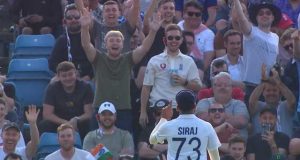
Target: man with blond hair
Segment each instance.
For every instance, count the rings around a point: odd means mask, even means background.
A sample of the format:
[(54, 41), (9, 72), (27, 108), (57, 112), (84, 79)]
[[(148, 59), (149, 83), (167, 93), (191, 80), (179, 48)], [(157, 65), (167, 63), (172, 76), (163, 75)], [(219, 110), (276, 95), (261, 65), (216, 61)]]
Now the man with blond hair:
[(61, 124), (57, 129), (58, 137), (58, 141), (61, 147), (60, 149), (52, 153), (45, 158), (45, 160), (55, 160), (62, 159), (79, 160), (77, 159), (84, 160), (95, 160), (95, 158), (88, 152), (84, 150), (79, 149), (74, 147), (75, 140), (75, 132), (73, 126), (69, 124), (65, 123), (66, 124)]
[[(110, 31), (106, 34), (104, 39), (107, 53), (96, 50), (90, 40), (89, 26), (91, 25), (92, 20), (87, 10), (83, 9), (81, 20), (81, 33), (82, 45), (89, 61), (91, 62), (94, 69), (95, 75), (96, 90), (95, 95), (94, 102), (94, 106), (98, 111), (97, 107), (105, 101), (109, 101), (113, 103), (116, 107), (118, 113), (116, 125), (121, 129), (132, 130), (132, 114), (130, 98), (130, 80), (131, 70), (134, 64), (140, 62), (147, 52), (152, 44), (157, 31), (161, 24), (159, 15), (155, 16), (152, 21), (151, 26), (150, 32), (143, 42), (141, 46), (132, 51), (127, 52), (126, 54), (122, 54), (122, 51), (124, 43), (124, 37), (120, 31)], [(93, 127), (97, 128), (97, 123)]]

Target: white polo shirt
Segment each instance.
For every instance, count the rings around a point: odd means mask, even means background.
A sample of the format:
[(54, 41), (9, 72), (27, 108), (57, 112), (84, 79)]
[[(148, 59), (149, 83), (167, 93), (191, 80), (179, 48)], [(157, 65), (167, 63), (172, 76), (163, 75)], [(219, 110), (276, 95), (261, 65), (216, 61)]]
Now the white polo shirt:
[(221, 144), (214, 129), (211, 124), (207, 122), (200, 119), (193, 114), (187, 114), (185, 115), (181, 115), (177, 118), (173, 120), (169, 121), (162, 119), (152, 132), (149, 140), (151, 144), (161, 143), (165, 140), (169, 141), (168, 142), (168, 147), (167, 160), (184, 160), (189, 159), (196, 160), (207, 160), (207, 150), (217, 150), (221, 145)]
[(197, 67), (193, 59), (190, 57), (181, 53), (176, 56), (172, 56), (168, 55), (166, 51), (162, 53), (151, 58), (147, 66), (143, 83), (143, 85), (152, 86), (152, 90), (150, 94), (149, 103), (150, 101), (150, 107), (152, 107), (156, 101), (163, 98), (165, 99), (172, 100), (172, 105), (174, 109), (176, 106), (176, 102), (175, 97), (178, 92), (186, 88), (180, 84), (175, 86), (171, 84), (171, 69), (176, 70), (178, 75), (183, 78), (189, 81), (196, 81), (200, 84), (202, 84), (199, 75)]

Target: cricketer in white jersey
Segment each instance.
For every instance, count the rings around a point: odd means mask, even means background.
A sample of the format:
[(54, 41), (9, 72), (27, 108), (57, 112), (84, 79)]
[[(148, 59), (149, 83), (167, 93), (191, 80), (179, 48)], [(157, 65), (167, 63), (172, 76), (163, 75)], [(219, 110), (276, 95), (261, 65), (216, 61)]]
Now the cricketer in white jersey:
[(151, 144), (163, 143), (164, 139), (168, 141), (168, 147), (167, 160), (207, 160), (207, 150), (209, 153), (211, 160), (220, 160), (218, 149), (221, 145), (216, 133), (211, 124), (198, 118), (194, 114), (196, 104), (195, 103), (195, 97), (193, 92), (189, 90), (183, 90), (176, 95), (177, 107), (180, 113), (179, 117), (171, 121), (167, 121), (167, 119), (171, 119), (172, 115), (172, 110), (171, 105), (163, 109), (162, 113), (162, 117), (160, 121), (153, 130), (150, 136), (149, 140)]

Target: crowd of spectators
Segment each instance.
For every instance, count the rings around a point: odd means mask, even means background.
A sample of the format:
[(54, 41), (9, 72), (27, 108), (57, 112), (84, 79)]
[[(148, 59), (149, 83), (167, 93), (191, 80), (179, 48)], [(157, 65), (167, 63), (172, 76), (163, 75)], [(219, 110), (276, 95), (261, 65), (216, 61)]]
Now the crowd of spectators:
[[(169, 105), (173, 107), (173, 118), (178, 117), (175, 95), (183, 89), (192, 90), (197, 98), (196, 116), (212, 125), (222, 145), (219, 149), (221, 159), (250, 160), (288, 159), (293, 160), (300, 160), (300, 103), (299, 99), (300, 81), (300, 24), (300, 0), (13, 0), (10, 4), (10, 13), (19, 34), (53, 34), (57, 39), (48, 61), (49, 67), (55, 74), (45, 91), (43, 106), (39, 109), (33, 105), (25, 113), (29, 125), (30, 133), (27, 138), (31, 141), (25, 143), (20, 127), (22, 122), (15, 110), (17, 101), (14, 88), (5, 82), (6, 76), (1, 74), (0, 97), (0, 159), (15, 157), (19, 159), (31, 159), (35, 157), (40, 135), (45, 132), (56, 132), (61, 149), (46, 157), (46, 159), (92, 159), (96, 158), (119, 159), (164, 160), (168, 149), (167, 144), (149, 144), (150, 133), (161, 118), (161, 109)], [(74, 132), (78, 132), (83, 142), (83, 150), (74, 147)], [(97, 154), (101, 149), (105, 151), (102, 155)], [(38, 120), (39, 111), (42, 121)]]

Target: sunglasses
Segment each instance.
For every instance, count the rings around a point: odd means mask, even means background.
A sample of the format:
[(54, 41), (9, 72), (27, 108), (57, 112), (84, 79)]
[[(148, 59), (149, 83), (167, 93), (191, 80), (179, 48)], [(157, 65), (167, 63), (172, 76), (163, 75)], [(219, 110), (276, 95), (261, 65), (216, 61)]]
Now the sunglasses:
[(177, 41), (178, 41), (182, 38), (179, 36), (169, 36), (168, 35), (167, 40), (171, 41), (175, 39)]
[(194, 16), (198, 17), (202, 16), (202, 13), (200, 12), (187, 12), (187, 14), (189, 17), (193, 17)]
[(223, 108), (212, 108), (208, 110), (210, 111), (208, 112), (212, 113), (216, 113), (217, 112), (222, 113), (226, 110)]
[(78, 15), (67, 15), (65, 18), (65, 19), (70, 20), (75, 19), (76, 20), (80, 19), (80, 16)]
[(283, 49), (288, 50), (293, 49), (293, 44), (292, 43), (283, 47), (285, 48)]
[(258, 12), (258, 16), (262, 16), (265, 15), (269, 16), (273, 14), (272, 11), (268, 11), (270, 10), (266, 11), (260, 11)]

